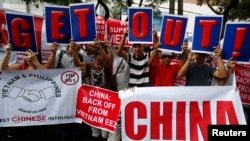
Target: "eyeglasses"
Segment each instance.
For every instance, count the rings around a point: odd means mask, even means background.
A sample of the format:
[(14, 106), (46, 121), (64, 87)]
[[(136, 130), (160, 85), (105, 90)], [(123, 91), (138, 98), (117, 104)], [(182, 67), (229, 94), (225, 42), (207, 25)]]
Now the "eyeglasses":
[(165, 55), (161, 57), (165, 59), (167, 58), (172, 59), (173, 57), (174, 56)]

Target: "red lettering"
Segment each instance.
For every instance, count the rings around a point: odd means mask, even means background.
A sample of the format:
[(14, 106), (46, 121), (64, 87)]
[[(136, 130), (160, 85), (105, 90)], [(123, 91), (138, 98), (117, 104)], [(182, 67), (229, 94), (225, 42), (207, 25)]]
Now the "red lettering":
[(149, 33), (148, 24), (142, 24), (145, 23), (149, 23), (149, 18), (147, 14), (143, 12), (138, 12), (134, 14), (133, 17), (132, 23), (133, 27), (132, 25), (133, 31), (132, 29), (133, 35), (137, 38), (145, 38)]
[[(208, 125), (212, 123), (211, 116), (211, 114), (210, 101), (204, 101), (203, 104), (203, 115), (201, 112), (199, 108), (199, 105), (197, 101), (193, 102), (190, 102), (190, 137), (192, 141), (198, 141), (199, 139), (198, 134), (198, 130), (199, 128), (203, 136), (205, 141), (208, 139), (207, 132), (208, 134), (207, 128), (208, 130), (207, 125)], [(197, 127), (199, 126), (200, 128)]]
[(21, 116), (16, 116), (12, 117), (12, 121), (15, 123), (24, 122), (37, 121), (42, 122), (46, 120), (46, 116), (44, 115), (40, 115), (36, 116), (25, 116), (27, 117)]
[(176, 114), (177, 112), (176, 119), (176, 134), (177, 134), (176, 136), (177, 140), (186, 140), (186, 122), (185, 117), (186, 109), (185, 111), (186, 107), (186, 102), (177, 102), (177, 109)]
[(132, 102), (127, 105), (126, 104), (125, 113), (125, 131), (128, 137), (129, 137), (135, 140), (141, 140), (146, 136), (147, 132), (147, 126), (146, 122), (145, 125), (137, 125), (137, 129), (138, 133), (135, 132), (134, 127), (136, 126), (136, 122), (134, 120), (135, 114), (134, 116), (134, 111), (137, 111), (138, 117), (135, 119), (146, 119), (147, 117), (147, 110), (145, 105), (141, 102)]
[(88, 32), (87, 27), (87, 17), (86, 15), (90, 13), (90, 9), (88, 8), (84, 9), (80, 9), (74, 10), (74, 14), (78, 16), (79, 18), (79, 24), (80, 38), (84, 38), (87, 37), (88, 33), (87, 30)]
[(125, 27), (127, 27), (128, 23), (129, 22), (120, 22), (120, 26)]
[(217, 123), (220, 124), (226, 124), (226, 118), (227, 120), (226, 116), (227, 114), (228, 119), (230, 124), (233, 124), (238, 125), (239, 124), (236, 114), (233, 103), (231, 102), (233, 101), (218, 101), (217, 104)]
[[(171, 140), (172, 138), (172, 115), (173, 109), (172, 111), (173, 105), (173, 103), (171, 102), (164, 102), (163, 105), (163, 109), (159, 108), (161, 107), (161, 103), (159, 102), (152, 102), (151, 105), (151, 119), (158, 119), (156, 120), (151, 120), (151, 139), (160, 139), (160, 126), (162, 123), (163, 129), (163, 139), (166, 140)], [(163, 111), (163, 115), (160, 115), (161, 111)]]
[(203, 27), (202, 37), (201, 41), (202, 41), (201, 45), (203, 48), (207, 48), (209, 47), (212, 34), (212, 27), (216, 25), (217, 23), (217, 21), (215, 20), (201, 20), (199, 24)]
[(173, 19), (168, 19), (166, 22), (166, 26), (164, 34), (164, 44), (168, 45), (169, 46), (173, 46), (173, 47), (177, 45), (180, 41), (181, 33), (183, 25), (183, 21), (179, 20), (174, 21)]
[(53, 27), (51, 33), (52, 31), (51, 35), (53, 40), (54, 38), (54, 40), (58, 39), (60, 40), (65, 38), (65, 35), (60, 33), (60, 28), (63, 28), (64, 27), (64, 23), (62, 22), (60, 22), (60, 18), (64, 16), (66, 14), (62, 11), (52, 11), (51, 14), (51, 24)]
[(241, 49), (243, 45), (243, 42), (245, 38), (247, 30), (247, 28), (237, 28), (236, 31), (235, 41), (234, 46), (234, 50), (232, 54), (232, 57), (235, 58), (239, 57), (241, 54)]
[[(151, 102), (150, 117), (147, 117), (147, 108), (145, 104), (141, 102), (136, 101), (127, 104), (125, 108), (125, 131), (127, 136), (133, 140), (143, 140), (150, 131), (150, 139), (161, 140), (173, 140), (173, 128), (174, 124), (176, 124), (176, 140), (187, 140), (186, 134), (189, 132), (190, 140), (194, 141), (198, 141), (202, 134), (204, 140), (207, 141), (208, 139), (208, 125), (212, 124), (212, 118), (211, 105), (210, 101), (203, 101), (201, 106), (198, 101), (192, 101), (188, 103), (184, 101), (180, 101), (173, 104), (173, 102)], [(231, 124), (238, 125), (238, 121), (237, 117), (232, 101), (217, 101), (217, 107), (216, 116), (217, 124), (227, 124), (227, 118)], [(140, 120), (150, 120), (150, 124), (149, 126), (146, 121), (145, 124), (136, 124)], [(186, 132), (186, 125), (189, 125), (190, 130)], [(160, 135), (161, 132), (164, 133), (162, 138)], [(176, 116), (176, 123), (172, 123), (175, 119)], [(186, 123), (187, 118), (189, 119), (189, 123)], [(202, 133), (199, 136), (199, 130)]]
[(33, 30), (35, 29), (30, 29), (30, 25), (29, 24), (25, 19), (20, 18), (16, 18), (11, 21), (12, 32), (11, 30), (13, 37), (13, 43), (17, 46), (21, 48), (25, 48), (30, 49), (32, 47), (31, 43), (32, 43), (31, 39), (31, 35), (28, 33), (23, 33), (20, 31), (26, 31), (24, 30), (29, 31)]

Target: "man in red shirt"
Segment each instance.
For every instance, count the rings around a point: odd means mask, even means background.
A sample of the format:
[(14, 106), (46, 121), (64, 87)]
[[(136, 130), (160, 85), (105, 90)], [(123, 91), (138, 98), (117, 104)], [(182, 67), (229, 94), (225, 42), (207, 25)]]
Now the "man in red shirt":
[(157, 78), (155, 84), (155, 86), (174, 86), (175, 79), (177, 75), (178, 71), (180, 67), (180, 63), (173, 63), (174, 55), (172, 52), (165, 52), (163, 51), (161, 55), (161, 63), (155, 64), (154, 63), (155, 69), (159, 70), (157, 71), (159, 72), (155, 74)]

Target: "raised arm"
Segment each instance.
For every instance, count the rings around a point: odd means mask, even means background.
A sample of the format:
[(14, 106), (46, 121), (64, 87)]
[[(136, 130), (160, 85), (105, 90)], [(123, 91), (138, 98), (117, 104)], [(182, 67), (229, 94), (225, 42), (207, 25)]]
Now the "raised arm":
[(234, 72), (235, 67), (236, 63), (237, 62), (231, 60), (231, 59), (227, 62), (226, 66), (227, 64), (227, 77), (223, 79), (217, 79), (218, 85), (223, 86), (225, 85), (229, 78)]
[(184, 42), (184, 44), (182, 46), (183, 54), (181, 66), (178, 72), (177, 77), (187, 76), (186, 75), (187, 71), (190, 63), (194, 60), (195, 60), (195, 54), (190, 52), (188, 45), (188, 42)]
[(154, 28), (153, 31), (153, 43), (155, 44), (159, 42), (159, 37), (156, 30)]
[(218, 69), (213, 73), (213, 76), (220, 79), (223, 79), (227, 77), (227, 72), (223, 61), (221, 56), (222, 52), (221, 48), (218, 46), (217, 46), (214, 51), (215, 55), (217, 58)]
[(129, 30), (127, 27), (124, 31), (123, 36), (120, 43), (119, 44), (117, 52), (118, 56), (122, 57), (126, 60), (127, 60), (127, 56), (128, 56), (126, 52), (123, 50), (126, 39), (128, 35)]
[(107, 58), (108, 64), (111, 64), (113, 60), (113, 56), (112, 47), (110, 41), (108, 41), (105, 43), (107, 47)]
[(154, 44), (154, 50), (152, 52), (148, 61), (148, 65), (150, 66), (153, 62), (154, 58), (156, 57), (158, 53), (158, 49), (160, 46), (160, 42), (158, 42)]
[(6, 70), (8, 68), (8, 64), (10, 57), (12, 49), (12, 47), (10, 43), (8, 43), (5, 48), (6, 50), (5, 54), (1, 61), (0, 69), (2, 70)]
[(154, 28), (153, 30), (153, 43), (154, 49), (151, 54), (150, 59), (149, 57), (148, 64), (149, 66), (152, 65), (154, 59), (158, 54), (158, 49), (160, 46), (159, 37), (156, 30)]
[(12, 49), (12, 45), (9, 43), (8, 43), (5, 48), (6, 50), (4, 57), (2, 59), (0, 66), (0, 70), (16, 70), (20, 69), (21, 65), (20, 67), (20, 64), (17, 64), (9, 65), (9, 61)]
[(76, 67), (82, 67), (86, 65), (85, 62), (81, 62), (79, 56), (78, 56), (80, 49), (80, 45), (76, 44), (72, 39), (69, 44), (69, 47), (72, 48), (73, 52), (72, 54), (73, 62), (74, 63)]
[(51, 52), (51, 53), (48, 59), (47, 64), (47, 69), (51, 69), (55, 68), (56, 58), (56, 53), (59, 45), (56, 43), (52, 43), (54, 44), (51, 44), (49, 48)]
[(95, 43), (97, 47), (99, 52), (103, 58), (105, 62), (105, 65), (108, 66), (111, 64), (111, 58), (110, 58), (112, 53), (110, 49), (109, 50), (110, 43), (108, 42), (101, 43), (100, 39), (98, 38), (96, 38), (95, 41)]

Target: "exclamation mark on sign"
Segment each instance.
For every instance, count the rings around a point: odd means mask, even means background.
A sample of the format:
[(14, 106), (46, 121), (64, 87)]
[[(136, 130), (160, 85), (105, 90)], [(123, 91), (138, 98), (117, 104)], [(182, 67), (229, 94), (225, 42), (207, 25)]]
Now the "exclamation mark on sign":
[(232, 54), (232, 58), (234, 58), (234, 59), (240, 56), (241, 54), (241, 49), (243, 45), (243, 41), (244, 41), (247, 30), (247, 28), (237, 28), (236, 33), (235, 41), (234, 45), (234, 49)]

